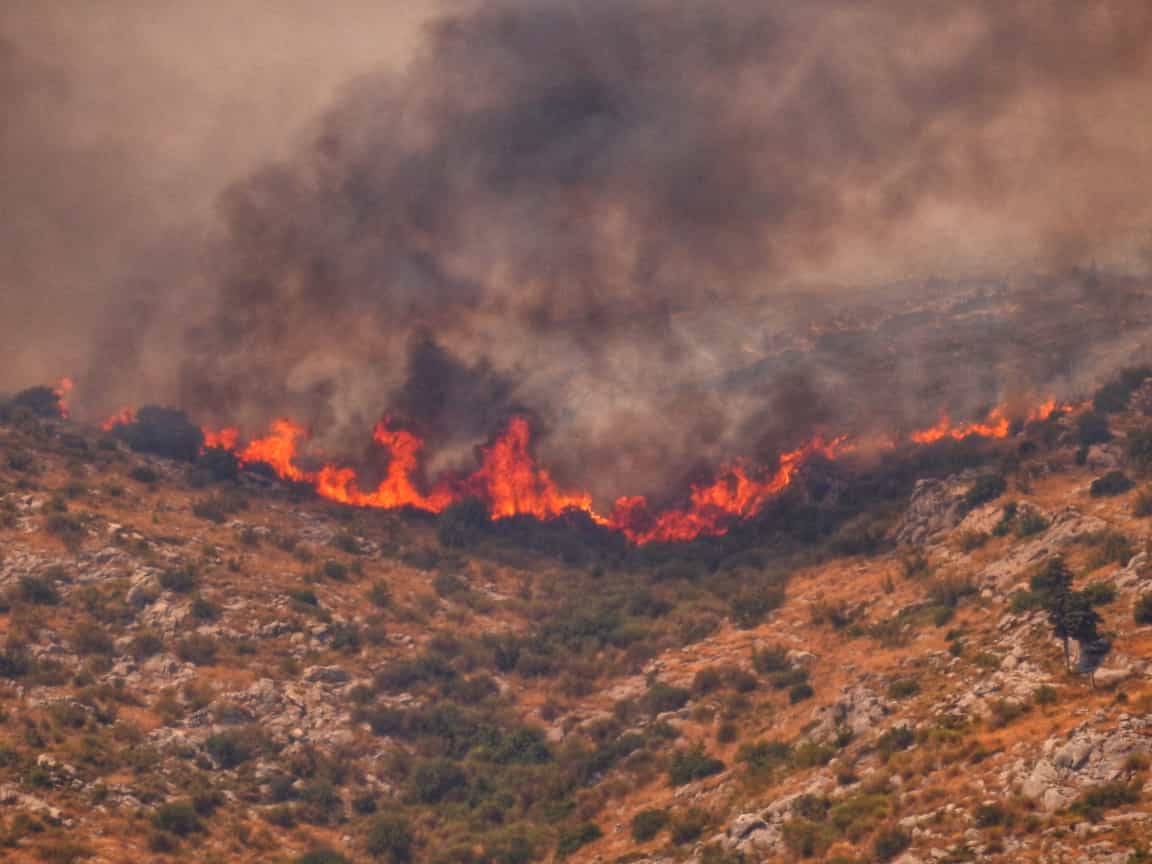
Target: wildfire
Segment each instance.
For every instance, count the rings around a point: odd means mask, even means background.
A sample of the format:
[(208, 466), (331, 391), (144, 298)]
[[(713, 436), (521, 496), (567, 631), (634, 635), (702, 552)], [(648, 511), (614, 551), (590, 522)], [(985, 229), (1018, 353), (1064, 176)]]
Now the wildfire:
[(70, 411), (68, 401), (71, 393), (74, 388), (74, 380), (70, 377), (64, 375), (59, 381), (54, 391), (59, 403), (59, 407), (61, 416), (66, 419), (70, 416)]
[[(386, 472), (374, 489), (366, 488), (357, 469), (329, 462), (311, 470), (300, 465), (301, 449), (308, 437), (306, 428), (288, 418), (275, 421), (266, 435), (243, 444), (238, 428), (204, 429), (205, 448), (221, 448), (232, 452), (242, 464), (263, 463), (284, 479), (311, 485), (321, 497), (353, 506), (386, 509), (409, 507), (436, 513), (471, 497), (483, 501), (493, 520), (528, 515), (545, 521), (573, 511), (583, 512), (596, 523), (624, 534), (633, 543), (684, 541), (725, 533), (734, 523), (754, 517), (792, 484), (801, 468), (817, 456), (832, 460), (861, 447), (893, 448), (899, 441), (851, 441), (847, 435), (828, 440), (818, 436), (796, 449), (781, 454), (772, 470), (739, 461), (721, 468), (711, 482), (693, 486), (683, 506), (654, 511), (642, 495), (617, 498), (607, 516), (595, 510), (590, 493), (560, 488), (547, 469), (539, 465), (533, 451), (529, 419), (516, 415), (497, 438), (481, 450), (479, 467), (468, 476), (447, 479), (429, 487), (421, 481), (423, 440), (410, 431), (394, 426), (387, 417), (374, 427), (372, 441), (388, 455)], [(1007, 437), (1013, 427), (1007, 407), (997, 406), (978, 422), (955, 425), (945, 413), (934, 426), (911, 432), (906, 438), (917, 445), (976, 437), (995, 439)], [(1043, 420), (1072, 406), (1049, 400), (1026, 413), (1025, 422)], [(106, 429), (135, 420), (133, 410), (124, 408), (101, 426)]]
[[(997, 406), (990, 411), (983, 422), (957, 425), (953, 424), (947, 413), (943, 413), (936, 425), (927, 429), (912, 432), (909, 436), (910, 440), (919, 444), (930, 444), (948, 438), (955, 440), (962, 440), (972, 437), (980, 437), (997, 439), (1006, 437), (1010, 433), (1011, 423), (1003, 406)], [(1057, 410), (1058, 404), (1055, 399), (1050, 399), (1041, 405), (1029, 411), (1025, 419), (1026, 423), (1045, 420)]]
[(136, 413), (134, 409), (130, 407), (123, 407), (119, 411), (107, 418), (100, 424), (100, 428), (104, 431), (111, 431), (118, 426), (125, 425), (130, 425), (136, 421)]

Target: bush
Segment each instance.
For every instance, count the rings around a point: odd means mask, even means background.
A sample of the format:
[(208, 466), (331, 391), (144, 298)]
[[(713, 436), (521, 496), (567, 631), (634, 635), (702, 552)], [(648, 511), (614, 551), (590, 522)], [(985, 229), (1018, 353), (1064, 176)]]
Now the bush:
[(889, 861), (906, 850), (911, 845), (911, 838), (909, 834), (897, 827), (882, 830), (873, 841), (873, 853), (877, 860), (883, 862)]
[(656, 680), (640, 699), (640, 704), (644, 711), (653, 716), (667, 712), (680, 710), (689, 701), (690, 693), (686, 689), (672, 686)]
[(467, 583), (454, 573), (444, 570), (437, 573), (433, 580), (433, 587), (438, 596), (442, 598), (450, 598), (463, 593), (467, 591), (469, 587)]
[(906, 726), (894, 726), (881, 735), (876, 741), (876, 748), (883, 760), (887, 760), (893, 753), (907, 749), (915, 743), (915, 734), (912, 729)]
[(633, 818), (631, 824), (631, 832), (634, 839), (638, 842), (643, 843), (652, 840), (669, 824), (669, 812), (664, 809), (646, 809), (636, 814)]
[(1152, 515), (1152, 487), (1145, 487), (1133, 498), (1132, 511), (1133, 516), (1144, 518)]
[(197, 587), (198, 579), (194, 569), (191, 565), (175, 568), (170, 568), (162, 572), (158, 578), (160, 586), (164, 589), (175, 593), (186, 594), (191, 592)]
[(256, 730), (229, 730), (208, 737), (205, 741), (205, 750), (220, 767), (225, 770), (234, 768), (248, 761), (256, 756), (262, 744), (261, 737)]
[(1126, 564), (1135, 554), (1135, 550), (1129, 538), (1121, 532), (1110, 530), (1097, 533), (1090, 540), (1096, 547), (1096, 551), (1089, 564), (1095, 569), (1112, 563)]
[(1123, 494), (1130, 490), (1134, 484), (1122, 471), (1113, 470), (1092, 481), (1089, 491), (1092, 497), (1109, 497)]
[(387, 583), (382, 580), (374, 582), (369, 592), (368, 597), (372, 604), (378, 608), (382, 609), (390, 607), (393, 601), (392, 594), (390, 587)]
[(453, 797), (458, 797), (467, 786), (468, 780), (464, 772), (455, 762), (445, 759), (437, 759), (424, 762), (417, 766), (412, 775), (410, 783), (413, 798), (421, 803), (436, 804)]
[(179, 801), (162, 804), (154, 813), (151, 821), (154, 827), (181, 837), (200, 832), (204, 830), (203, 825), (194, 807), (190, 801)]
[(1032, 536), (1045, 531), (1049, 526), (1049, 521), (1039, 512), (1031, 508), (1022, 509), (1017, 519), (1015, 530), (1016, 535), (1021, 538)]
[(700, 837), (708, 826), (711, 820), (707, 812), (700, 808), (692, 807), (676, 815), (670, 822), (670, 837), (673, 843), (680, 845), (695, 841)]
[(742, 591), (732, 599), (730, 611), (733, 622), (740, 629), (751, 629), (759, 625), (769, 613), (784, 604), (786, 597), (782, 586), (759, 586)]
[(1086, 449), (1092, 445), (1106, 443), (1112, 439), (1112, 434), (1109, 428), (1107, 417), (1102, 414), (1093, 412), (1086, 412), (1077, 419), (1078, 437), (1082, 449)]
[(81, 655), (95, 655), (110, 656), (116, 653), (112, 637), (97, 624), (92, 621), (83, 621), (76, 626), (72, 633), (72, 642), (77, 653)]
[(26, 602), (38, 605), (53, 606), (57, 605), (62, 601), (59, 593), (50, 580), (37, 576), (27, 575), (21, 577), (19, 581), (19, 597)]
[(668, 772), (670, 781), (673, 786), (679, 786), (717, 774), (724, 770), (726, 766), (722, 761), (708, 755), (700, 744), (689, 749), (678, 751), (671, 759)]
[(599, 839), (603, 835), (601, 830), (595, 823), (585, 822), (577, 825), (562, 829), (559, 834), (556, 853), (558, 859), (564, 859), (582, 847)]
[(1136, 624), (1145, 625), (1152, 624), (1152, 594), (1145, 594), (1138, 599), (1134, 607), (1134, 620)]
[(124, 441), (130, 448), (138, 452), (150, 453), (167, 458), (191, 462), (196, 460), (204, 443), (203, 434), (199, 427), (191, 423), (184, 411), (150, 405), (139, 408), (134, 422), (115, 426), (112, 434)]
[(217, 654), (217, 646), (215, 641), (210, 637), (199, 634), (192, 634), (177, 642), (176, 647), (176, 654), (183, 661), (192, 663), (198, 666), (206, 666), (215, 664)]
[(322, 847), (303, 854), (294, 859), (294, 864), (353, 864), (350, 859), (336, 851), (326, 847)]
[(1088, 789), (1074, 802), (1070, 809), (1075, 813), (1082, 815), (1093, 821), (1097, 821), (1105, 810), (1138, 803), (1141, 796), (1139, 787), (1118, 781), (1095, 786)]
[(1115, 584), (1110, 582), (1092, 582), (1083, 589), (1082, 594), (1092, 606), (1106, 605), (1111, 603), (1117, 598), (1117, 590)]
[(918, 694), (921, 688), (918, 682), (912, 679), (896, 679), (890, 683), (888, 690), (888, 696), (893, 699), (905, 699), (910, 698)]
[(964, 495), (963, 502), (966, 509), (972, 509), (1000, 497), (1005, 492), (1007, 485), (1005, 479), (1001, 474), (980, 474), (969, 488)]
[(404, 864), (412, 860), (414, 840), (408, 821), (402, 817), (394, 815), (380, 815), (374, 820), (367, 836), (366, 847), (369, 853), (378, 858), (386, 856), (392, 864)]
[(983, 804), (977, 807), (973, 814), (975, 825), (980, 828), (989, 828), (1003, 826), (1008, 822), (1009, 813), (1001, 804)]
[(8, 401), (7, 407), (11, 410), (21, 410), (40, 418), (49, 419), (60, 419), (63, 415), (60, 392), (50, 387), (44, 386), (36, 386), (19, 392)]
[(789, 700), (791, 704), (796, 704), (802, 701), (812, 698), (814, 695), (814, 690), (810, 683), (802, 682), (792, 686), (789, 691)]

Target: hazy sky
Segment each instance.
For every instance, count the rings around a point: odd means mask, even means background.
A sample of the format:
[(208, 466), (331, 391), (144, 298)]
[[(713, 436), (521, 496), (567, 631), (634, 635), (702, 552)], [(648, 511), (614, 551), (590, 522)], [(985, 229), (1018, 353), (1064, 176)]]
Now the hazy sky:
[[(151, 267), (146, 259), (169, 254), (195, 254), (187, 236), (213, 228), (215, 202), (222, 188), (267, 159), (288, 154), (304, 127), (354, 76), (407, 61), (425, 17), (452, 4), (438, 0), (337, 0), (8, 0), (0, 5), (0, 193), (5, 203), (0, 232), (0, 335), (9, 335), (0, 387), (57, 376), (68, 365), (79, 366), (86, 348), (76, 340), (74, 323), (107, 301), (109, 284)], [(162, 242), (167, 232), (180, 234), (180, 241)], [(17, 337), (37, 333), (35, 342)]]

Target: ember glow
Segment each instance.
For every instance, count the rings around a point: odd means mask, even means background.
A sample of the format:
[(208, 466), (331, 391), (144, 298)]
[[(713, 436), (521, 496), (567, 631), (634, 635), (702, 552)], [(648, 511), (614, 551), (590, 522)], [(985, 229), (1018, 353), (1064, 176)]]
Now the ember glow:
[[(859, 442), (844, 436), (828, 440), (818, 436), (798, 448), (781, 454), (773, 468), (740, 462), (722, 467), (711, 482), (693, 486), (683, 506), (655, 511), (643, 496), (618, 497), (607, 516), (595, 509), (589, 492), (562, 488), (537, 461), (533, 451), (531, 426), (526, 417), (514, 416), (501, 434), (481, 451), (480, 466), (468, 476), (445, 479), (430, 486), (421, 482), (423, 440), (385, 418), (373, 429), (373, 444), (388, 453), (387, 473), (374, 489), (366, 487), (355, 468), (328, 462), (313, 470), (301, 466), (302, 447), (308, 437), (305, 427), (289, 419), (274, 421), (268, 435), (243, 443), (237, 429), (204, 430), (205, 446), (230, 450), (244, 464), (263, 463), (281, 478), (310, 485), (323, 498), (357, 507), (388, 509), (407, 507), (437, 513), (467, 498), (481, 499), (493, 520), (525, 515), (548, 521), (570, 512), (582, 512), (599, 525), (621, 532), (633, 543), (674, 542), (724, 534), (734, 523), (754, 517), (793, 483), (799, 471), (815, 457), (834, 460), (858, 449), (892, 449), (899, 441)], [(1007, 408), (999, 405), (978, 422), (956, 425), (945, 415), (932, 427), (911, 432), (906, 440), (915, 444), (932, 444), (943, 440), (1000, 439), (1008, 436), (1013, 425)], [(1050, 399), (1023, 415), (1024, 422), (1040, 421), (1070, 407)]]

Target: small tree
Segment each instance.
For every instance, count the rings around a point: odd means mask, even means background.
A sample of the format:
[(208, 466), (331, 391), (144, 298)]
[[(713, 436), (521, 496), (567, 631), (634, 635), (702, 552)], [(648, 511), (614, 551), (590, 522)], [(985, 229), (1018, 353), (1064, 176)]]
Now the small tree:
[(1066, 665), (1071, 670), (1070, 640), (1074, 639), (1081, 645), (1099, 640), (1098, 627), (1101, 620), (1086, 594), (1072, 590), (1073, 575), (1060, 555), (1049, 559), (1031, 579), (1031, 590), (1046, 613), (1055, 636), (1062, 641)]

